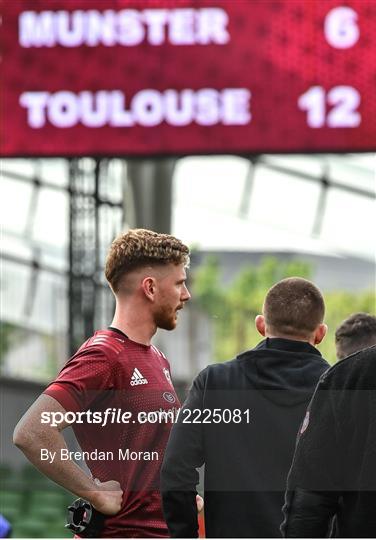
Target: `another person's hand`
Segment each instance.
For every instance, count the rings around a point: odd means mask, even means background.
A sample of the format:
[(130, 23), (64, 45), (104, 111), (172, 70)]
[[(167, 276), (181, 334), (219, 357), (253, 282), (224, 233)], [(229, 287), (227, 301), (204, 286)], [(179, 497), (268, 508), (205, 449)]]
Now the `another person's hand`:
[(200, 495), (196, 495), (196, 499), (197, 511), (199, 513), (201, 513), (204, 507), (204, 500)]
[(119, 482), (112, 480), (103, 483), (96, 479), (95, 483), (98, 488), (99, 489), (94, 491), (91, 497), (93, 506), (96, 510), (106, 515), (115, 515), (120, 511), (121, 507), (123, 491), (121, 489)]

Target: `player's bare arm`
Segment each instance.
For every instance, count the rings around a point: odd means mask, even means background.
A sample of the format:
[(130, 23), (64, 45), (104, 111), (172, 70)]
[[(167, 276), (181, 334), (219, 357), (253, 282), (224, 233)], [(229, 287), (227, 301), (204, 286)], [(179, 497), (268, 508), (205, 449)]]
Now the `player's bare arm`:
[[(61, 460), (61, 450), (67, 448), (64, 437), (61, 432), (68, 424), (64, 422), (55, 427), (50, 425), (41, 423), (41, 413), (46, 411), (51, 412), (66, 412), (57, 400), (47, 395), (42, 394), (34, 403), (20, 420), (14, 431), (13, 439), (14, 443), (25, 455), (31, 463), (49, 478), (78, 496), (86, 499), (99, 511), (104, 514), (113, 515), (121, 509), (122, 493), (119, 482), (113, 480), (102, 483), (91, 479), (73, 460)], [(46, 449), (51, 452), (55, 452), (56, 460), (41, 460), (41, 449)]]

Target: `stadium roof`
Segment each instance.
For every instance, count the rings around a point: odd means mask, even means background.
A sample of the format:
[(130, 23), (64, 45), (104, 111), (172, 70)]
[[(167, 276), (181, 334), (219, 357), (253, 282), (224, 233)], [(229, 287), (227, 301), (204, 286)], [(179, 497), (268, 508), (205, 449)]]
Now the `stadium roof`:
[(375, 168), (376, 163), (374, 154), (262, 156), (254, 167), (247, 159), (232, 156), (220, 157), (192, 157), (183, 159), (178, 163), (175, 175), (174, 233), (186, 241), (203, 249), (285, 251), (293, 251), (316, 254), (349, 255), (371, 260), (375, 259), (374, 231), (376, 226), (375, 189), (376, 185)]

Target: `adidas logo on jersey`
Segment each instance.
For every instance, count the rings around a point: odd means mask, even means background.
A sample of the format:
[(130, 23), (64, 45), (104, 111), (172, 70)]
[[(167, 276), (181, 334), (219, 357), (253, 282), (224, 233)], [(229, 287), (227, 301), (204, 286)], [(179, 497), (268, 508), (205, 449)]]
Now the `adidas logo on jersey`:
[(130, 383), (131, 386), (141, 385), (144, 384), (148, 384), (148, 380), (145, 378), (143, 376), (137, 368), (135, 368), (132, 375)]

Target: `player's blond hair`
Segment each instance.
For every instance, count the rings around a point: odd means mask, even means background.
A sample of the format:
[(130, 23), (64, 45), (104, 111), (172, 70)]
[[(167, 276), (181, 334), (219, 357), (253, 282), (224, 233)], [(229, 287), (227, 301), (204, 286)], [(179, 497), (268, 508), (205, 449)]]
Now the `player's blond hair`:
[(167, 234), (157, 233), (153, 231), (144, 229), (131, 229), (126, 233), (119, 236), (112, 243), (107, 256), (105, 268), (105, 275), (114, 292), (117, 292), (122, 278), (128, 273), (146, 266), (164, 265), (168, 263), (189, 265), (189, 248), (178, 239), (171, 235)]

